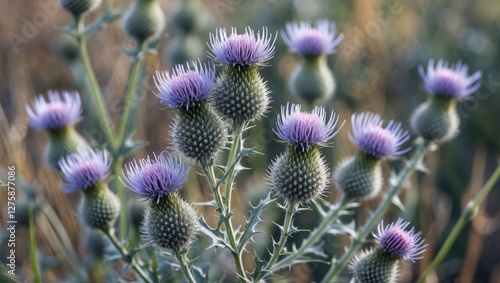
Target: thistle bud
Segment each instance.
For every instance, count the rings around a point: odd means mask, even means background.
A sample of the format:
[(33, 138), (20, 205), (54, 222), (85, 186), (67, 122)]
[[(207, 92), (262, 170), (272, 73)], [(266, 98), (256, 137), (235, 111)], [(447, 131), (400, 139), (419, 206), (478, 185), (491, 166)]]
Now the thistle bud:
[(165, 249), (171, 250), (175, 253), (179, 253), (188, 247), (197, 228), (198, 215), (192, 206), (180, 198), (176, 191), (181, 186), (185, 183), (188, 172), (187, 166), (171, 156), (166, 158), (162, 155), (156, 156), (155, 154), (154, 160), (148, 157), (139, 161), (140, 165), (135, 161), (126, 166), (125, 177), (123, 181), (128, 188), (139, 196), (149, 200), (144, 223), (144, 231), (149, 244)]
[(62, 186), (66, 192), (73, 192), (77, 190), (83, 190), (84, 197), (79, 210), (82, 221), (91, 228), (105, 231), (111, 228), (118, 215), (120, 208), (120, 203), (118, 197), (109, 190), (106, 179), (109, 175), (111, 161), (108, 157), (107, 152), (101, 152), (97, 150), (90, 150), (72, 154), (59, 161), (60, 168), (67, 182)]
[(385, 128), (382, 127), (383, 121), (379, 115), (367, 112), (352, 115), (352, 131), (349, 136), (351, 140), (360, 150), (356, 156), (349, 158), (340, 164), (335, 171), (333, 177), (338, 188), (345, 193), (347, 197), (365, 200), (371, 199), (380, 192), (382, 185), (382, 175), (381, 162), (384, 158), (404, 154), (411, 148), (400, 149), (401, 145), (409, 139), (409, 133), (401, 128), (401, 124), (391, 120)]
[(318, 20), (313, 27), (309, 23), (303, 22), (298, 23), (292, 22), (287, 23), (286, 30), (282, 32), (283, 39), (291, 51), (301, 56), (301, 61), (298, 66), (293, 72), (289, 82), (290, 91), (299, 98), (302, 99), (311, 105), (318, 101), (326, 101), (332, 97), (335, 89), (335, 79), (327, 64), (326, 55), (335, 53), (335, 47), (343, 40), (343, 33), (335, 37), (336, 28), (334, 23), (326, 20)]
[(123, 19), (123, 28), (127, 35), (135, 39), (140, 43), (141, 43), (147, 40), (153, 39), (159, 36), (163, 30), (165, 25), (165, 17), (158, 1), (156, 0), (134, 0), (134, 2), (125, 13)]
[(48, 96), (48, 101), (45, 100), (42, 95), (38, 96), (33, 103), (33, 108), (26, 106), (26, 110), (30, 118), (30, 125), (39, 130), (45, 130), (49, 135), (50, 140), (45, 155), (45, 159), (48, 165), (53, 169), (59, 171), (60, 169), (58, 161), (69, 154), (84, 150), (88, 150), (90, 147), (82, 136), (78, 134), (73, 125), (80, 120), (82, 111), (80, 98), (78, 93), (62, 92), (62, 95), (54, 91), (49, 91)]
[(210, 49), (212, 53), (209, 56), (214, 60), (222, 64), (226, 65), (221, 74), (216, 80), (214, 88), (212, 92), (213, 101), (217, 110), (226, 118), (235, 120), (241, 122), (249, 121), (260, 118), (267, 109), (269, 102), (269, 91), (258, 70), (259, 67), (264, 65), (273, 56), (274, 48), (274, 40), (272, 36), (268, 34), (267, 29), (264, 29), (256, 35), (252, 29), (246, 27), (245, 34), (238, 34), (234, 27), (228, 37), (225, 29), (219, 29), (218, 33), (210, 35)]
[(456, 109), (457, 103), (466, 98), (476, 91), (480, 86), (481, 71), (478, 71), (470, 76), (467, 75), (468, 67), (459, 61), (455, 66), (449, 67), (447, 62), (440, 59), (435, 67), (434, 61), (430, 59), (426, 74), (422, 66), (419, 67), (420, 74), (424, 82), (426, 90), (431, 94), (430, 98), (416, 109), (411, 118), (411, 124), (415, 133), (428, 140), (438, 143), (443, 143), (452, 139), (458, 134), (460, 121)]
[(199, 7), (198, 3), (194, 1), (188, 1), (182, 1), (180, 5), (174, 10), (171, 16), (172, 25), (184, 33), (188, 33), (192, 31), (196, 28), (199, 15), (198, 13), (202, 7)]
[(398, 261), (401, 259), (408, 260), (413, 262), (423, 257), (421, 255), (425, 250), (426, 245), (423, 245), (423, 241), (420, 237), (420, 233), (415, 233), (413, 228), (408, 231), (404, 229), (410, 224), (400, 219), (396, 222), (383, 228), (383, 222), (378, 225), (378, 234), (374, 234), (375, 238), (380, 241), (380, 247), (368, 251), (364, 251), (357, 255), (350, 264), (350, 268), (357, 282), (364, 283), (380, 282), (395, 283), (399, 276), (399, 270)]
[(101, 0), (59, 0), (60, 3), (63, 8), (74, 16), (79, 16), (83, 14), (91, 11), (95, 9), (101, 4)]

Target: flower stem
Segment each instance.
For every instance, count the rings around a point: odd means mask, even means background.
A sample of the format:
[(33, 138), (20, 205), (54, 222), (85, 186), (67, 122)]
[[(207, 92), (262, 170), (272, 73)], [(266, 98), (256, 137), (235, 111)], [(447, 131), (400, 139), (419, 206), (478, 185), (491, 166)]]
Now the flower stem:
[(231, 208), (231, 195), (234, 181), (236, 173), (235, 166), (232, 166), (236, 159), (237, 155), (241, 150), (241, 141), (244, 124), (234, 121), (233, 138), (234, 136), (233, 142), (231, 146), (229, 156), (227, 162), (226, 169), (231, 171), (226, 171), (227, 177), (225, 183), (225, 197), (227, 212), (230, 212)]
[(33, 279), (35, 283), (39, 283), (41, 282), (39, 269), (38, 266), (38, 262), (36, 252), (36, 245), (35, 230), (34, 217), (33, 208), (33, 204), (29, 204), (29, 227), (30, 249), (30, 253), (32, 269), (34, 279)]
[(80, 56), (90, 86), (94, 104), (97, 109), (102, 128), (105, 137), (109, 146), (114, 149), (115, 145), (114, 133), (112, 123), (109, 114), (106, 109), (104, 100), (99, 86), (94, 72), (92, 66), (88, 52), (85, 40), (85, 32), (84, 19), (80, 16), (75, 17), (76, 33), (76, 37), (78, 44), (80, 52)]
[(129, 251), (122, 246), (119, 242), (111, 228), (107, 230), (103, 231), (108, 238), (112, 243), (119, 253), (122, 255), (122, 259), (126, 262), (130, 264), (138, 276), (145, 282), (149, 283), (153, 283), (153, 282), (148, 276), (145, 272), (138, 264), (134, 258), (134, 257), (130, 255)]
[(188, 264), (188, 261), (186, 257), (186, 253), (180, 254), (181, 253), (176, 253), (176, 256), (183, 271), (185, 275), (190, 283), (196, 283), (196, 281), (194, 277)]
[(288, 266), (293, 265), (294, 261), (300, 257), (307, 253), (308, 249), (312, 247), (315, 243), (319, 241), (324, 234), (330, 227), (332, 223), (336, 220), (340, 212), (343, 211), (349, 202), (349, 199), (344, 196), (342, 196), (338, 203), (336, 209), (330, 209), (330, 210), (321, 223), (309, 236), (302, 244), (300, 248), (296, 251), (287, 256), (280, 261), (279, 261), (273, 266), (268, 270), (272, 273)]
[(473, 218), (476, 211), (479, 206), (488, 194), (500, 177), (500, 166), (498, 166), (494, 173), (473, 199), (469, 202), (441, 248), (431, 264), (416, 282), (420, 283), (424, 282), (425, 278), (433, 271), (435, 270), (444, 259), (447, 254), (452, 247), (456, 239), (466, 224)]
[(344, 253), (342, 257), (332, 265), (325, 276), (322, 281), (324, 283), (329, 282), (333, 282), (333, 280), (338, 274), (347, 264), (357, 251), (365, 239), (381, 219), (389, 207), (392, 202), (392, 199), (402, 191), (404, 185), (409, 177), (416, 169), (421, 162), (428, 148), (429, 142), (423, 140), (417, 144), (417, 148), (413, 156), (398, 175), (395, 181), (389, 185), (388, 193), (384, 200), (370, 217), (367, 223), (362, 228), (358, 235), (352, 241), (352, 243), (348, 250)]

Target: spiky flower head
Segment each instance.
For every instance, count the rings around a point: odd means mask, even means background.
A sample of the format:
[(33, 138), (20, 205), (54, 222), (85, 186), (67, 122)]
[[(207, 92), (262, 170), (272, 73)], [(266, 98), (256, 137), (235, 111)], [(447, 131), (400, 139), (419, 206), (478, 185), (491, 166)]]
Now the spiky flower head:
[(298, 146), (304, 151), (309, 149), (312, 145), (321, 146), (327, 145), (332, 138), (337, 134), (340, 129), (336, 131), (335, 130), (339, 117), (333, 111), (328, 119), (325, 108), (321, 107), (316, 107), (310, 112), (301, 112), (301, 106), (296, 104), (282, 106), (281, 113), (277, 119), (276, 128), (275, 132), (282, 141)]
[(468, 70), (468, 66), (459, 61), (454, 65), (449, 65), (449, 63), (441, 59), (437, 63), (434, 67), (434, 60), (431, 59), (428, 64), (427, 69), (427, 73), (424, 72), (424, 67), (419, 65), (419, 71), (425, 85), (426, 90), (435, 95), (446, 98), (462, 99), (470, 95), (479, 89), (481, 83), (479, 80), (482, 74), (481, 71), (477, 71), (470, 76), (467, 74)]
[(156, 94), (162, 104), (172, 108), (184, 108), (187, 110), (203, 101), (206, 101), (210, 93), (215, 76), (215, 65), (210, 63), (208, 64), (203, 64), (199, 61), (195, 61), (186, 68), (182, 65), (176, 65), (173, 71), (156, 72), (155, 82), (159, 90), (159, 94)]
[(59, 0), (60, 3), (63, 8), (74, 16), (79, 16), (83, 14), (91, 11), (95, 9), (100, 5), (102, 1), (100, 0)]
[(41, 94), (33, 100), (33, 108), (26, 104), (26, 110), (30, 118), (30, 125), (37, 129), (44, 130), (57, 130), (75, 124), (81, 117), (82, 111), (80, 95), (76, 91), (74, 92), (62, 91), (62, 93), (55, 91), (48, 91), (48, 102)]
[(377, 233), (374, 233), (374, 237), (380, 241), (381, 248), (386, 253), (396, 258), (414, 262), (422, 257), (421, 255), (425, 250), (426, 245), (423, 244), (424, 240), (420, 238), (421, 232), (416, 233), (413, 226), (409, 231), (407, 228), (410, 224), (410, 222), (405, 222), (400, 218), (394, 223), (392, 223), (384, 227), (383, 220), (378, 226)]
[(111, 160), (108, 153), (105, 151), (101, 151), (96, 149), (79, 152), (71, 154), (59, 161), (59, 166), (66, 180), (63, 187), (66, 192), (73, 192), (77, 190), (85, 190), (95, 186), (105, 181), (110, 172)]
[(380, 115), (368, 112), (363, 113), (353, 114), (351, 118), (352, 124), (352, 131), (349, 136), (350, 140), (363, 152), (376, 158), (381, 158), (400, 155), (408, 152), (410, 148), (401, 149), (402, 144), (409, 140), (410, 136), (408, 131), (403, 129), (401, 123), (391, 120), (384, 129), (383, 122)]
[(288, 22), (286, 25), (286, 30), (281, 33), (283, 40), (292, 52), (305, 56), (319, 56), (325, 54), (335, 53), (335, 47), (343, 40), (343, 34), (335, 35), (336, 31), (335, 23), (329, 21), (325, 19), (323, 20), (317, 20), (313, 26), (307, 22)]
[(338, 189), (340, 190), (349, 198), (365, 201), (371, 199), (379, 194), (382, 188), (383, 180), (381, 164), (381, 160), (365, 154), (357, 154), (357, 155), (349, 158), (340, 163), (335, 170), (333, 174), (333, 179), (335, 182)]
[(165, 25), (165, 17), (158, 0), (135, 0), (124, 14), (122, 25), (126, 34), (135, 39), (140, 43), (157, 38), (163, 30)]
[(249, 27), (245, 28), (245, 33), (241, 34), (237, 34), (237, 29), (233, 27), (230, 34), (228, 35), (225, 28), (220, 28), (214, 33), (210, 33), (210, 42), (209, 47), (211, 52), (208, 56), (219, 63), (235, 67), (249, 66), (254, 64), (258, 65), (262, 65), (272, 58), (274, 51), (274, 43), (276, 38), (269, 34), (267, 28), (264, 28), (255, 34), (254, 30)]
[(122, 180), (125, 186), (138, 195), (138, 196), (154, 200), (157, 202), (162, 198), (174, 192), (185, 183), (188, 173), (188, 166), (179, 159), (173, 156), (168, 154), (166, 158), (163, 154), (157, 155), (153, 153), (153, 158), (147, 155), (147, 158), (141, 159), (139, 161), (135, 160), (125, 166), (125, 172), (123, 172), (124, 180)]

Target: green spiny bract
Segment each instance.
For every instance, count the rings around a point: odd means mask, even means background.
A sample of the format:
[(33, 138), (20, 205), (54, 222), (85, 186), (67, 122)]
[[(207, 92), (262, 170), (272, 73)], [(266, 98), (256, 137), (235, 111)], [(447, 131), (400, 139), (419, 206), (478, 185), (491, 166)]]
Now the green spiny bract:
[(57, 171), (60, 171), (59, 160), (65, 157), (70, 154), (83, 151), (91, 149), (90, 147), (84, 138), (75, 130), (73, 126), (68, 126), (61, 129), (53, 130), (49, 130), (48, 132), (50, 139), (50, 141), (47, 147), (45, 155), (45, 159), (50, 168)]
[(177, 193), (171, 193), (157, 200), (151, 199), (146, 213), (144, 231), (148, 240), (149, 244), (165, 249), (169, 249), (175, 253), (180, 253), (188, 247), (198, 227), (198, 215), (192, 206), (188, 203), (181, 199)]
[(74, 16), (79, 16), (85, 13), (93, 10), (99, 6), (101, 2), (101, 0), (59, 0), (60, 3), (63, 8)]
[(91, 228), (105, 231), (113, 227), (113, 224), (119, 213), (120, 207), (120, 203), (118, 197), (112, 192), (108, 188), (107, 184), (103, 183), (99, 183), (84, 190), (84, 197), (80, 207), (80, 214), (84, 224)]
[(390, 254), (384, 253), (382, 249), (378, 248), (376, 250), (364, 251), (355, 257), (353, 262), (350, 267), (355, 279), (360, 283), (396, 283), (399, 272), (398, 259), (397, 257), (392, 257)]
[(303, 150), (297, 146), (289, 146), (285, 152), (275, 160), (271, 166), (269, 177), (272, 189), (276, 191), (278, 195), (282, 197), (287, 201), (294, 203), (299, 202), (307, 202), (312, 200), (319, 196), (325, 189), (328, 182), (328, 169), (317, 147), (312, 147), (307, 150)]
[(205, 160), (216, 157), (221, 148), (225, 145), (227, 138), (225, 122), (207, 105), (199, 104), (196, 106), (192, 107), (187, 110), (183, 109), (178, 110), (179, 115), (176, 119), (173, 128), (173, 142), (177, 149), (186, 156), (198, 160)]
[(318, 102), (323, 102), (329, 100), (333, 95), (335, 88), (335, 79), (327, 64), (326, 57), (324, 56), (306, 56), (300, 59), (302, 60), (293, 72), (289, 82), (290, 91), (299, 98), (310, 104), (314, 104)]
[(454, 138), (458, 134), (460, 121), (456, 109), (457, 101), (454, 99), (444, 98), (433, 96), (416, 109), (411, 118), (411, 125), (414, 132), (425, 139), (439, 143), (444, 143)]
[(346, 160), (339, 165), (335, 171), (333, 177), (337, 186), (347, 197), (355, 199), (366, 200), (370, 199), (377, 195), (380, 191), (382, 186), (382, 178), (381, 159), (359, 152), (357, 155)]
[(258, 66), (254, 65), (248, 66), (238, 66), (234, 67), (226, 66), (223, 70), (221, 74), (216, 80), (212, 94), (214, 104), (219, 113), (226, 118), (235, 120), (240, 122), (249, 121), (260, 118), (267, 109), (269, 102), (269, 91), (258, 71)]
[(141, 43), (149, 39), (153, 39), (159, 36), (162, 31), (163, 31), (165, 23), (165, 16), (157, 0), (135, 0), (135, 1), (124, 14), (123, 21), (123, 28), (126, 33)]

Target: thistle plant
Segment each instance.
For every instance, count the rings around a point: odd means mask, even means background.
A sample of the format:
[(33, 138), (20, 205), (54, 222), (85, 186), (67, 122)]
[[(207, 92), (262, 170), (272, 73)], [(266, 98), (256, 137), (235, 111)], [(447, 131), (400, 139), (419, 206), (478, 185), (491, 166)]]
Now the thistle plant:
[[(369, 112), (352, 114), (349, 138), (359, 151), (330, 170), (323, 149), (333, 145), (333, 140), (343, 128), (345, 118), (313, 104), (331, 99), (335, 90), (335, 80), (327, 64), (327, 55), (334, 53), (344, 35), (337, 35), (334, 23), (321, 19), (314, 24), (289, 22), (282, 33), (283, 41), (302, 60), (291, 76), (289, 87), (306, 105), (287, 103), (277, 115), (267, 115), (277, 119), (273, 134), (284, 148), (268, 167), (268, 193), (257, 203), (239, 208), (247, 214), (242, 215), (234, 208), (233, 192), (241, 190), (236, 182), (239, 171), (246, 169), (240, 162), (256, 152), (246, 146), (245, 141), (252, 138), (246, 131), (258, 120), (266, 117), (272, 95), (259, 69), (269, 66), (275, 51), (275, 36), (265, 27), (256, 31), (248, 27), (240, 34), (236, 28), (221, 28), (210, 34), (208, 58), (215, 62), (201, 63), (203, 59), (174, 66), (166, 71), (157, 71), (153, 77), (156, 87), (154, 93), (163, 107), (177, 114), (171, 122), (172, 153), (155, 154), (123, 164), (142, 143), (134, 140), (136, 100), (145, 71), (143, 60), (146, 53), (154, 51), (161, 41), (165, 20), (158, 1), (136, 0), (123, 12), (106, 10), (103, 16), (85, 27), (84, 18), (101, 1), (60, 1), (62, 7), (72, 15), (74, 23), (66, 31), (77, 39), (80, 61), (84, 68), (90, 107), (94, 106), (104, 139), (86, 141), (74, 128), (82, 118), (82, 106), (78, 92), (49, 92), (47, 100), (39, 95), (27, 109), (31, 127), (47, 131), (50, 137), (46, 158), (48, 165), (62, 173), (64, 180), (62, 188), (67, 192), (83, 191), (79, 214), (84, 226), (98, 232), (95, 256), (102, 262), (120, 259), (124, 262), (119, 273), (124, 277), (131, 268), (137, 281), (148, 282), (178, 281), (181, 276), (190, 282), (212, 282), (224, 276), (231, 282), (262, 282), (283, 276), (282, 270), (312, 262), (329, 263), (322, 283), (351, 278), (359, 282), (398, 282), (401, 260), (413, 262), (423, 257), (426, 246), (420, 232), (401, 219), (385, 227), (383, 218), (393, 203), (401, 205), (399, 197), (413, 172), (425, 171), (424, 156), (437, 144), (448, 142), (458, 133), (459, 123), (455, 106), (478, 89), (481, 71), (468, 75), (468, 67), (460, 62), (453, 66), (441, 60), (436, 65), (430, 60), (426, 73), (421, 66), (420, 73), (430, 97), (412, 116), (410, 124), (417, 137), (410, 146), (411, 136), (400, 121), (390, 120), (385, 126), (381, 115)], [(116, 128), (95, 75), (86, 46), (86, 37), (119, 18), (124, 31), (135, 43), (135, 48), (124, 51), (131, 59), (131, 67)], [(450, 237), (451, 242), (500, 176), (499, 170), (470, 204), (470, 208)], [(379, 203), (363, 223), (348, 222), (361, 204), (380, 195)], [(327, 234), (350, 239), (348, 246), (328, 256), (323, 241)], [(319, 224), (312, 230), (303, 229), (294, 217), (305, 210), (313, 210)], [(210, 189), (202, 203), (193, 204), (189, 193), (180, 196), (182, 186), (188, 192), (197, 188), (193, 183)], [(194, 27), (193, 14), (180, 14), (173, 21), (187, 33)], [(361, 251), (377, 224), (379, 229), (373, 235), (379, 245)], [(146, 202), (145, 212), (127, 196), (131, 192)], [(262, 231), (268, 232), (274, 224), (279, 230), (279, 237), (274, 238)], [(324, 197), (336, 186), (335, 203), (331, 203)], [(384, 161), (401, 158), (399, 171)], [(298, 231), (305, 237), (300, 243), (289, 245)], [(203, 177), (189, 183), (190, 169)], [(283, 212), (283, 220), (269, 219), (276, 211)], [(386, 181), (382, 170), (383, 163), (391, 173)], [(231, 274), (223, 274), (221, 266), (232, 269)], [(196, 205), (211, 206), (213, 210), (198, 209)], [(115, 249), (103, 249), (105, 243), (111, 243)], [(217, 261), (218, 257), (230, 258), (230, 262)], [(254, 262), (245, 261), (246, 256), (253, 256)], [(107, 242), (99, 242), (104, 234)], [(435, 268), (436, 262), (423, 277)]]

